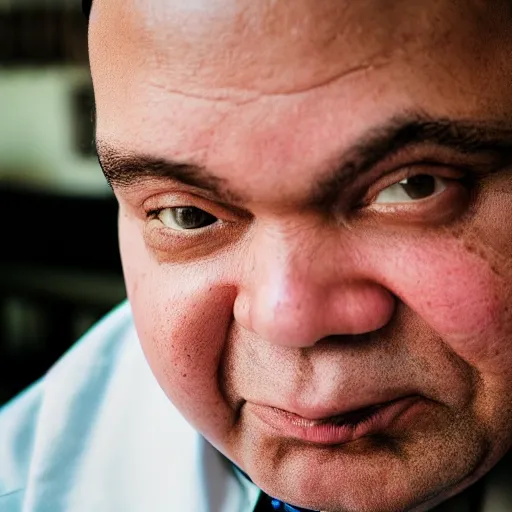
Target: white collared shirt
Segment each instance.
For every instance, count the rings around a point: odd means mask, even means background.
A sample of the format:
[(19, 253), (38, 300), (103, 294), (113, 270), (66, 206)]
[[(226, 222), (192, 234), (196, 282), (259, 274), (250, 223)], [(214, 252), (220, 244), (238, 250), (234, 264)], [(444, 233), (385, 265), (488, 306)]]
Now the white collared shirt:
[[(0, 411), (0, 512), (252, 512), (259, 497), (258, 488), (237, 474), (230, 463), (186, 422), (161, 390), (149, 368), (136, 335), (128, 302), (124, 303), (101, 322), (63, 357), (43, 378)], [(486, 497), (485, 512), (512, 512), (509, 485), (501, 485)], [(463, 512), (465, 507), (460, 502), (454, 510)]]

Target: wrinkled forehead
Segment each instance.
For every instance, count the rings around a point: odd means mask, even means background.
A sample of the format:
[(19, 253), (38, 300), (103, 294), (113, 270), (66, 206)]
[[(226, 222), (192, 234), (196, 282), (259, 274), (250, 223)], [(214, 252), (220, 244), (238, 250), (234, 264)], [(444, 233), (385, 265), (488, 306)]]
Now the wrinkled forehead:
[(169, 69), (165, 82), (168, 88), (187, 86), (193, 88), (206, 84), (211, 89), (256, 90), (262, 93), (288, 93), (310, 88), (354, 71), (385, 65), (389, 60), (406, 55), (434, 53), (447, 46), (460, 46), (467, 51), (468, 41), (475, 41), (475, 51), (482, 46), (482, 40), (508, 17), (509, 2), (498, 0), (356, 0), (160, 0), (96, 0), (93, 7), (90, 29), (92, 63), (108, 67), (111, 72), (123, 66), (132, 73), (139, 69)]

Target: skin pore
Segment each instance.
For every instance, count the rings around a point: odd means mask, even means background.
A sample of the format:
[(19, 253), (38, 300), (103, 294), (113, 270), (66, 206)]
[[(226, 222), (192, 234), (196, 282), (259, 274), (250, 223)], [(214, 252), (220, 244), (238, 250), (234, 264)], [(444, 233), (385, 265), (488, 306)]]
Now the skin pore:
[[(427, 510), (481, 478), (510, 448), (512, 416), (512, 263), (511, 185), (512, 111), (511, 78), (512, 21), (509, 3), (503, 0), (357, 0), (97, 0), (90, 19), (90, 57), (96, 97), (98, 150), (101, 163), (119, 201), (120, 245), (128, 293), (142, 347), (158, 383), (190, 423), (270, 495), (300, 506), (332, 512)], [(338, 446), (321, 447), (292, 439), (268, 428), (254, 413), (256, 404), (298, 411), (311, 408), (351, 409), (406, 395), (421, 396), (421, 413), (380, 433)]]

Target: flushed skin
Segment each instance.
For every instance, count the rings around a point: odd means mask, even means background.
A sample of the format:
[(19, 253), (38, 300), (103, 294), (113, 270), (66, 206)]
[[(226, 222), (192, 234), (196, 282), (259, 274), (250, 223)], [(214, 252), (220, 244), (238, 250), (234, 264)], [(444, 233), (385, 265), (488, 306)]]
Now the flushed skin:
[[(509, 2), (466, 0), (379, 1), (317, 0), (99, 0), (93, 7), (90, 24), (90, 55), (96, 97), (98, 153), (120, 203), (120, 245), (129, 297), (143, 350), (160, 385), (186, 418), (214, 445), (249, 474), (256, 484), (273, 496), (301, 506), (333, 512), (427, 510), (481, 478), (510, 448), (512, 433), (512, 247), (510, 154), (512, 15)], [(380, 435), (326, 448), (294, 440), (267, 427), (253, 412), (255, 404), (295, 411), (344, 410), (404, 395), (421, 396), (421, 412), (405, 423), (393, 425)], [(176, 223), (175, 208), (190, 206), (209, 213), (207, 226), (189, 230)], [(419, 199), (405, 195), (399, 183), (412, 176), (426, 176), (434, 191)], [(421, 124), (423, 135), (397, 149), (385, 138), (406, 139)], [(162, 160), (184, 164), (171, 180)], [(143, 156), (159, 161), (145, 169)], [(458, 143), (445, 143), (464, 132)]]

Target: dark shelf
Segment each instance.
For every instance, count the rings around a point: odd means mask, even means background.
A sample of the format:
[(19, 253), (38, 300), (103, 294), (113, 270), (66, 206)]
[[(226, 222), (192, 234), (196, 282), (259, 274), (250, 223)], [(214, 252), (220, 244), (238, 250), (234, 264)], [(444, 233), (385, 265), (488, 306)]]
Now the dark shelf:
[(2, 235), (2, 243), (0, 253), (0, 264), (32, 265), (45, 266), (49, 268), (72, 269), (122, 275), (118, 246), (117, 231), (117, 202), (113, 195), (102, 198), (76, 197), (0, 188), (0, 227)]
[(22, 9), (16, 8), (0, 10), (0, 62), (4, 65), (36, 65), (76, 63), (84, 63), (88, 62), (87, 49), (87, 25), (86, 20), (81, 10), (52, 6), (40, 5)]

